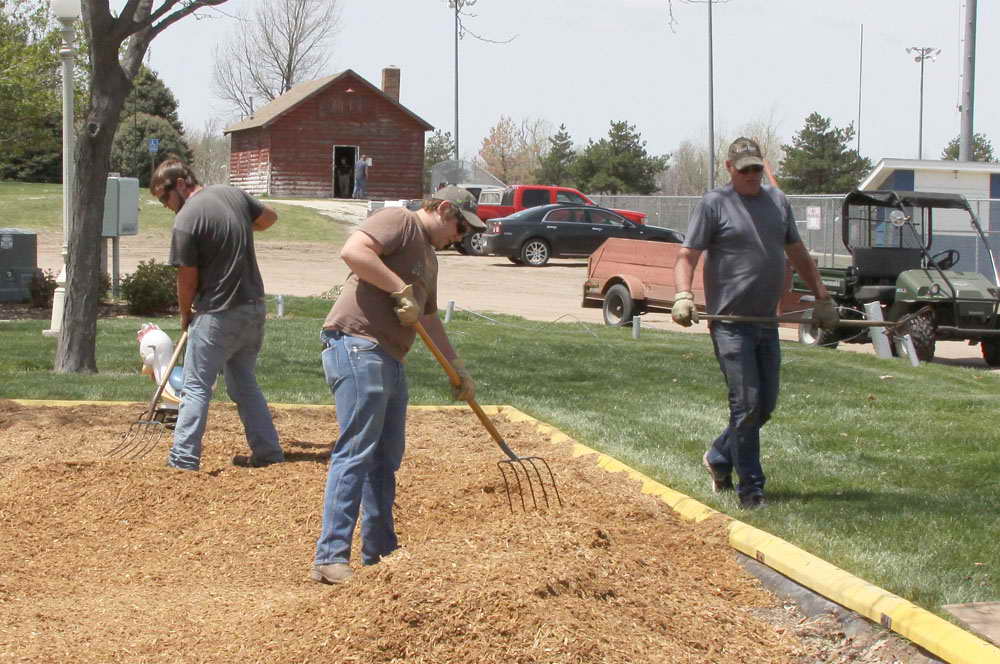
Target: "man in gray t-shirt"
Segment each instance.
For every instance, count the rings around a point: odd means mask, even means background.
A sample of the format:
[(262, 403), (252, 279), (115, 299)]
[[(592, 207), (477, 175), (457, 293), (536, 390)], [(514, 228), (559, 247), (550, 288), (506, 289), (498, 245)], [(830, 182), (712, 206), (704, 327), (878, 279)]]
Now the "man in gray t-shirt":
[[(703, 273), (707, 313), (721, 315), (774, 317), (783, 291), (786, 256), (817, 297), (813, 318), (824, 327), (837, 325), (837, 313), (821, 281), (815, 263), (799, 237), (789, 202), (779, 189), (761, 184), (764, 162), (759, 146), (751, 139), (739, 138), (730, 145), (726, 167), (732, 178), (731, 184), (706, 193), (692, 215), (687, 236), (675, 265), (676, 294), (672, 314), (674, 321), (686, 327), (699, 321), (691, 290), (694, 272), (702, 252), (708, 252)], [(702, 458), (711, 476), (715, 493), (734, 488), (731, 475), (734, 469), (739, 479), (738, 491), (741, 508), (752, 509), (763, 506), (765, 477), (760, 462), (759, 432), (776, 406), (779, 387), (780, 353), (776, 323), (765, 324), (712, 321), (710, 328), (714, 349), (729, 390), (730, 417), (728, 425)]]
[(170, 263), (177, 267), (177, 288), (181, 329), (187, 332), (183, 389), (168, 465), (180, 469), (199, 470), (203, 437), (214, 384), (220, 371), (224, 373), (228, 394), (237, 405), (252, 455), (233, 457), (234, 465), (262, 466), (285, 460), (268, 406), (256, 380), (256, 360), (263, 342), (265, 309), (263, 284), (254, 252), (253, 232), (267, 229), (277, 221), (276, 212), (240, 190), (224, 185), (202, 187), (189, 167), (177, 159), (167, 159), (154, 171), (149, 191), (176, 214), (171, 240)]

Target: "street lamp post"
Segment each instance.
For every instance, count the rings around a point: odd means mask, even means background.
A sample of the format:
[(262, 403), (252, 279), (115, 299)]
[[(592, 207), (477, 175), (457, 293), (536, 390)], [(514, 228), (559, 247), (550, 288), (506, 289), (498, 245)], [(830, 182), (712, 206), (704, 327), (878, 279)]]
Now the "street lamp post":
[(50, 328), (42, 333), (47, 336), (58, 336), (61, 332), (65, 302), (65, 295), (69, 231), (73, 210), (73, 181), (74, 111), (73, 92), (74, 24), (81, 14), (81, 0), (51, 0), (51, 9), (62, 26), (61, 30), (63, 38), (59, 54), (62, 61), (63, 129), (63, 155), (62, 172), (63, 194), (63, 220), (62, 267), (57, 279), (57, 287), (54, 293)]
[(936, 49), (932, 47), (911, 47), (905, 49), (907, 53), (914, 55), (914, 61), (920, 63), (920, 87), (919, 110), (918, 143), (918, 159), (922, 159), (922, 138), (923, 116), (924, 80), (924, 62), (929, 59), (933, 62), (938, 54), (940, 53), (940, 49)]

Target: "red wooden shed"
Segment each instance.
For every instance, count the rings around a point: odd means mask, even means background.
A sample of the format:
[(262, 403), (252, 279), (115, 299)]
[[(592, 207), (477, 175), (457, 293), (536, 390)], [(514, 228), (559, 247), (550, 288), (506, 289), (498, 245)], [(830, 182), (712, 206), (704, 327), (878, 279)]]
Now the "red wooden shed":
[[(399, 103), (400, 70), (388, 66), (382, 72), (382, 90), (376, 87), (350, 69), (328, 77), (302, 83), (260, 108), (251, 116), (224, 129), (231, 136), (230, 183), (255, 195), (350, 198), (354, 183), (354, 165), (360, 155), (368, 156), (370, 165), (366, 190), (369, 199), (421, 198), (423, 187), (424, 136), (432, 126)], [(346, 176), (335, 177), (336, 165), (347, 168)]]

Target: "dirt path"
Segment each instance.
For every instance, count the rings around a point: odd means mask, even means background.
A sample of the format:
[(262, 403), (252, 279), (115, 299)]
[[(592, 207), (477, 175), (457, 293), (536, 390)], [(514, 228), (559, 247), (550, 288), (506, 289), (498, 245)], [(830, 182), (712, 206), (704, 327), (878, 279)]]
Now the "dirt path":
[[(601, 310), (581, 308), (582, 290), (587, 264), (585, 259), (554, 259), (545, 267), (535, 268), (514, 265), (504, 258), (463, 256), (453, 251), (439, 252), (440, 274), (439, 304), (443, 309), (450, 300), (458, 307), (482, 313), (492, 312), (510, 314), (541, 321), (567, 320), (603, 325)], [(267, 293), (306, 296), (318, 295), (343, 282), (349, 272), (330, 244), (286, 243), (273, 241), (264, 233), (257, 236), (257, 253)], [(121, 275), (132, 272), (140, 261), (152, 258), (164, 262), (169, 252), (169, 239), (140, 236), (121, 239)], [(360, 223), (366, 210), (364, 202), (345, 200), (282, 200), (277, 202), (307, 206), (331, 217), (332, 223), (345, 224)], [(977, 346), (970, 346), (963, 342), (938, 342), (935, 361), (943, 364), (988, 369)], [(59, 248), (61, 233), (39, 233), (39, 267), (56, 270), (60, 264)], [(707, 333), (705, 323), (688, 330), (675, 325), (666, 314), (650, 314), (643, 317), (643, 325), (659, 329)], [(871, 344), (841, 344), (840, 349), (851, 352), (874, 353)], [(781, 329), (781, 337), (788, 340), (797, 340), (795, 329)]]

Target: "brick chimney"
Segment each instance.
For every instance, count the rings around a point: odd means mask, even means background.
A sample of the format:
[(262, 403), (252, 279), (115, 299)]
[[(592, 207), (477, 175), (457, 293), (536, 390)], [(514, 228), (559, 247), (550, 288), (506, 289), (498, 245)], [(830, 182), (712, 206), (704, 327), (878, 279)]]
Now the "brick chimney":
[(400, 95), (400, 69), (392, 65), (382, 69), (382, 91), (398, 103)]

